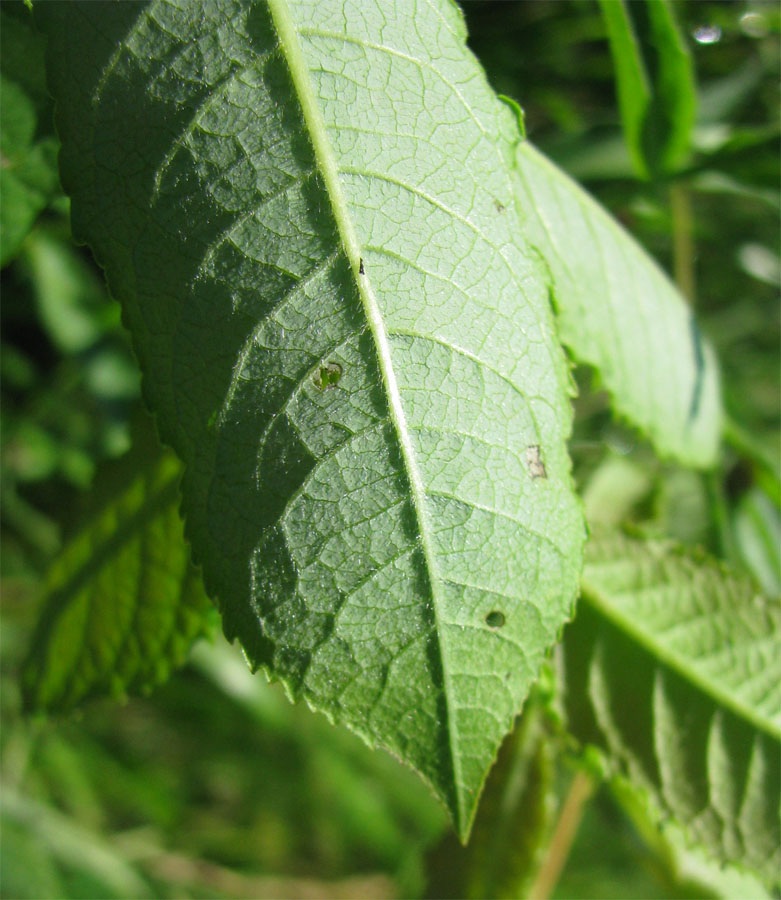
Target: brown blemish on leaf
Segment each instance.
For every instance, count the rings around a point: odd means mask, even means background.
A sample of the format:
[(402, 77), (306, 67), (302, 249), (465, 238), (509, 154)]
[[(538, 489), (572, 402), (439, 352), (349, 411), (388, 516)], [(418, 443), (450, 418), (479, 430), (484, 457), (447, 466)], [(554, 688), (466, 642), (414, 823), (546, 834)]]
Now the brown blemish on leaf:
[(532, 479), (541, 478), (547, 478), (545, 466), (541, 458), (539, 445), (531, 445), (526, 448), (526, 460), (527, 468)]

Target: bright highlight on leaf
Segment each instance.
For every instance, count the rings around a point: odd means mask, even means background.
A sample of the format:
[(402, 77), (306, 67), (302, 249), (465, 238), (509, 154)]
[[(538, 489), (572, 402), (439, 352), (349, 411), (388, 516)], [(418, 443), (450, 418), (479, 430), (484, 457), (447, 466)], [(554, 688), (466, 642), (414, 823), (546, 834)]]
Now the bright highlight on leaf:
[(40, 13), (51, 45), (51, 85), (57, 96), (64, 186), (72, 196), (74, 233), (91, 244), (124, 308), (144, 371), (144, 390), (167, 439), (186, 463), (184, 499), (188, 531), (211, 593), (219, 599), (227, 634), (240, 639), (251, 662), (283, 680), (288, 690), (416, 767), (450, 808), (461, 836), (467, 835), (484, 776), (573, 604), (584, 528), (571, 486), (565, 442), (570, 426), (567, 373), (551, 320), (543, 268), (523, 242), (513, 202), (512, 148), (520, 139), (517, 117), (492, 94), (466, 43), (458, 10), (448, 3), (361, 3), (347, 12), (343, 2), (222, 2), (190, 4), (52, 4)]
[(589, 542), (583, 578), (583, 591), (576, 621), (565, 630), (562, 654), (569, 728), (580, 741), (603, 748), (615, 772), (624, 774), (648, 793), (660, 815), (672, 817), (685, 827), (686, 834), (721, 859), (752, 867), (770, 883), (778, 883), (781, 852), (781, 604), (759, 594), (750, 578), (730, 574), (715, 562), (682, 551), (665, 542), (646, 542), (616, 533)]
[(517, 148), (517, 204), (523, 220), (524, 235), (540, 252), (549, 266), (560, 336), (577, 360), (593, 365), (611, 396), (615, 412), (648, 435), (658, 452), (692, 466), (707, 467), (716, 463), (722, 424), (718, 371), (711, 346), (701, 337), (691, 311), (674, 285), (642, 248), (575, 183), (526, 142)]

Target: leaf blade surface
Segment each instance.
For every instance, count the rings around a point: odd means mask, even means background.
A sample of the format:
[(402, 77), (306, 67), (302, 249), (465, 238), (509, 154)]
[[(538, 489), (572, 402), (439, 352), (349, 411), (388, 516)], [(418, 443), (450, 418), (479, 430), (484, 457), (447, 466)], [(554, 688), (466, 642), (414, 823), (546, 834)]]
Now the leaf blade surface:
[(718, 369), (713, 349), (701, 336), (695, 320), (679, 292), (652, 258), (581, 188), (526, 141), (516, 148), (517, 173), (516, 194), (525, 236), (537, 248), (549, 266), (560, 337), (576, 359), (594, 367), (611, 396), (615, 412), (648, 435), (660, 455), (674, 457), (688, 465), (706, 468), (715, 464), (720, 441), (722, 417)]
[(64, 182), (73, 196), (74, 231), (92, 244), (122, 302), (145, 373), (144, 390), (164, 433), (187, 464), (184, 486), (188, 530), (211, 592), (219, 598), (227, 635), (240, 638), (250, 660), (282, 679), (291, 692), (413, 764), (448, 805), (462, 835), (467, 833), (484, 775), (570, 608), (579, 567), (582, 521), (571, 490), (564, 438), (569, 428), (566, 372), (555, 339), (540, 269), (518, 240), (507, 146), (516, 125), (465, 48), (463, 24), (451, 4), (349, 7), (339, 3), (221, 3), (181, 9), (165, 2), (114, 10), (87, 4), (65, 17), (48, 7), (53, 88), (57, 90)]

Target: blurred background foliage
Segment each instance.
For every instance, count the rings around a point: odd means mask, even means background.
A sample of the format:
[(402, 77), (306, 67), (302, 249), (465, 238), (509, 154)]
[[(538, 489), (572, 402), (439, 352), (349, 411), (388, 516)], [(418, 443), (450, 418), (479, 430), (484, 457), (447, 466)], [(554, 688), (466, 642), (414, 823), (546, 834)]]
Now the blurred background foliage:
[[(44, 87), (43, 46), (23, 3), (4, 2), (0, 8), (0, 223), (2, 227), (1, 587), (2, 859), (0, 891), (4, 897), (384, 897), (447, 896), (447, 876), (457, 871), (463, 893), (512, 896), (521, 885), (488, 872), (486, 860), (503, 852), (505, 874), (545, 849), (494, 843), (491, 821), (480, 823), (469, 851), (447, 842), (445, 817), (422, 784), (394, 760), (286, 699), (277, 687), (249, 674), (238, 652), (219, 638), (198, 644), (187, 666), (155, 693), (118, 705), (99, 701), (66, 718), (32, 719), (23, 713), (17, 675), (32, 632), (48, 565), (90, 514), (90, 487), (98, 471), (130, 448), (131, 420), (139, 414), (139, 377), (127, 337), (90, 254), (70, 241), (67, 200), (59, 190), (51, 104)], [(778, 473), (781, 442), (779, 366), (779, 62), (781, 15), (777, 2), (675, 2), (673, 9), (696, 70), (699, 106), (688, 153), (675, 170), (653, 180), (638, 178), (621, 127), (613, 65), (600, 6), (591, 0), (470, 1), (464, 7), (473, 47), (496, 90), (523, 103), (528, 137), (598, 197), (671, 272), (676, 268), (675, 234), (687, 233), (692, 299), (703, 330), (719, 351), (728, 419), (724, 456), (716, 473), (695, 473), (655, 459), (641, 439), (610, 418), (604, 395), (588, 370), (575, 370), (580, 392), (571, 451), (591, 521), (610, 525), (627, 520), (701, 546), (749, 570), (770, 593), (781, 589)], [(635, 797), (601, 787), (589, 804), (554, 897), (682, 897), (762, 894), (758, 887), (681, 850), (680, 835), (650, 827)], [(549, 836), (572, 775), (572, 761), (552, 736), (556, 726), (539, 700), (514, 763), (520, 809), (534, 809), (542, 837)], [(489, 820), (492, 789), (506, 796), (502, 763), (485, 800)], [(545, 775), (545, 791), (529, 792)]]

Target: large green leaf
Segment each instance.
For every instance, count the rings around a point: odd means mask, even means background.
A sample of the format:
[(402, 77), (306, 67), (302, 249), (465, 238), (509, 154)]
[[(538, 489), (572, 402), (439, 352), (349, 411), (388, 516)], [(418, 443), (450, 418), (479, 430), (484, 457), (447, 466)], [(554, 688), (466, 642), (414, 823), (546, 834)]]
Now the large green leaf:
[(648, 434), (658, 452), (694, 466), (710, 466), (716, 462), (722, 422), (718, 373), (712, 348), (701, 336), (692, 315), (679, 292), (646, 252), (587, 194), (527, 142), (517, 146), (517, 204), (523, 218), (524, 233), (545, 258), (550, 270), (560, 336), (578, 360), (594, 366), (612, 397), (614, 411)]
[(142, 441), (126, 459), (108, 466), (99, 478), (98, 495), (111, 495), (85, 527), (69, 543), (50, 567), (45, 588), (46, 596), (22, 676), (26, 705), (33, 710), (67, 711), (85, 699), (147, 690), (167, 679), (172, 668), (181, 664), (195, 639), (209, 632), (210, 603), (203, 588), (200, 574), (192, 564), (177, 509), (182, 466), (171, 452), (162, 453), (150, 441)]
[(520, 139), (514, 114), (493, 95), (466, 45), (462, 18), (450, 2), (345, 5), (342, 1), (212, 2), (186, 4), (45, 4), (40, 17), (49, 35), (50, 83), (58, 105), (62, 177), (72, 200), (74, 233), (92, 245), (124, 310), (145, 374), (145, 393), (165, 436), (188, 465), (183, 486), (189, 534), (230, 637), (239, 637), (251, 662), (283, 680), (290, 692), (413, 764), (448, 805), (462, 835), (467, 833), (483, 778), (573, 603), (584, 527), (571, 488), (565, 441), (570, 425), (567, 372), (554, 335), (544, 281), (535, 257), (524, 249), (513, 201), (511, 146)]
[(569, 727), (578, 739), (606, 750), (611, 766), (648, 793), (658, 811), (679, 821), (690, 837), (720, 858), (753, 867), (768, 881), (777, 882), (781, 866), (781, 603), (761, 596), (750, 578), (729, 574), (715, 562), (691, 555), (663, 541), (645, 542), (619, 533), (589, 542), (577, 619), (564, 633), (563, 657)]

